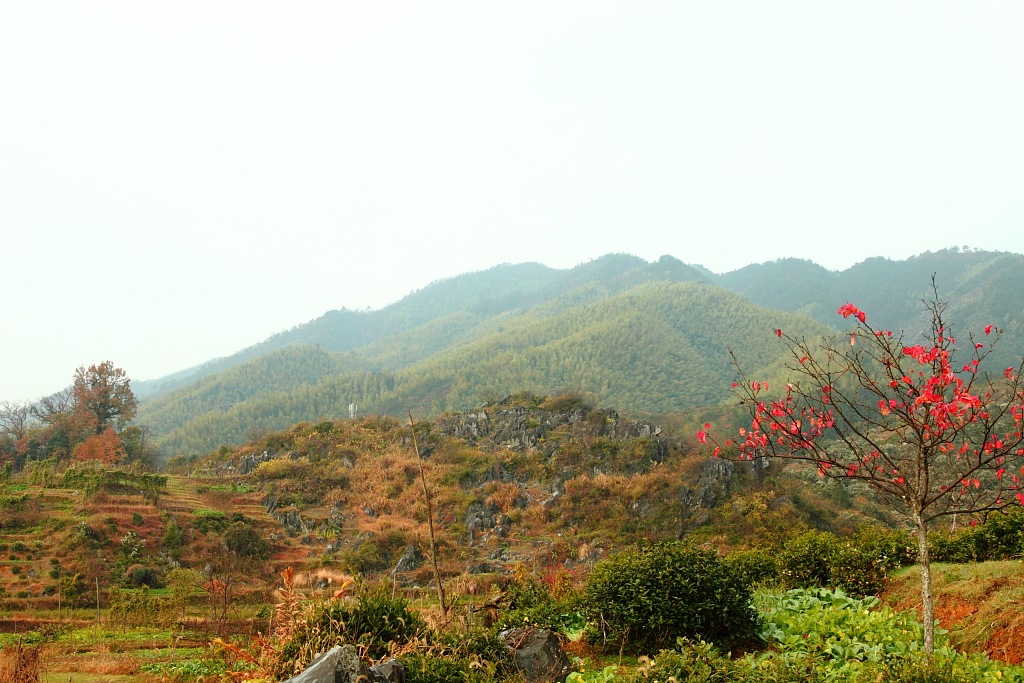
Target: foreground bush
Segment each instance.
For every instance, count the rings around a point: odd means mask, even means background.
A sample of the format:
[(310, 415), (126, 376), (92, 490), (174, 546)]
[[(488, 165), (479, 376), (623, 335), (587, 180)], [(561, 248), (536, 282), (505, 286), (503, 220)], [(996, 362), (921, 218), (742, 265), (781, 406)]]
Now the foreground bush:
[(568, 635), (582, 630), (585, 625), (585, 619), (579, 604), (579, 597), (571, 590), (556, 598), (540, 578), (528, 572), (520, 564), (515, 574), (503, 587), (503, 593), (507, 607), (493, 626), (498, 631), (508, 628), (527, 626), (555, 631)]
[(854, 596), (876, 595), (887, 586), (889, 572), (911, 561), (913, 550), (912, 544), (906, 532), (869, 526), (863, 528), (853, 537), (843, 539), (827, 532), (810, 531), (792, 539), (785, 544), (778, 560), (782, 583), (792, 588), (813, 587), (826, 587), (839, 588)]
[(599, 642), (624, 646), (637, 651), (651, 652), (674, 644), (679, 637), (706, 640), (726, 649), (751, 642), (756, 636), (758, 625), (757, 615), (752, 606), (750, 588), (730, 566), (720, 560), (715, 552), (697, 549), (682, 542), (656, 544), (624, 551), (598, 563), (588, 577), (584, 591), (583, 608), (594, 629), (588, 638)]
[(354, 600), (331, 601), (318, 607), (299, 625), (282, 651), (282, 659), (286, 661), (309, 662), (315, 654), (326, 651), (338, 644), (357, 644), (368, 658), (376, 660), (388, 654), (392, 643), (400, 646), (418, 638), (426, 632), (426, 625), (418, 615), (409, 609), (409, 602), (401, 598), (392, 598), (382, 586), (361, 594)]
[(722, 559), (737, 575), (744, 582), (750, 585), (765, 585), (769, 586), (781, 583), (782, 578), (780, 561), (777, 553), (761, 548), (756, 548), (731, 552)]

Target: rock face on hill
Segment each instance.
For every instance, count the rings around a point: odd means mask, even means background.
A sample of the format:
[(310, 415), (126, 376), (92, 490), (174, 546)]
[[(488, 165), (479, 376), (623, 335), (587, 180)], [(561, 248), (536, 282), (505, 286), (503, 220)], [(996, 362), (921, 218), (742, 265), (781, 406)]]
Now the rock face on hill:
[(628, 420), (621, 418), (615, 410), (596, 409), (578, 400), (565, 401), (562, 405), (532, 405), (506, 397), (495, 404), (487, 404), (476, 410), (439, 418), (436, 427), (440, 435), (463, 439), (473, 445), (517, 450), (542, 449), (550, 454), (556, 450), (560, 440), (550, 438), (558, 432), (570, 438), (601, 437), (617, 440), (641, 439), (650, 440), (655, 447), (654, 460), (659, 461), (667, 457), (671, 445), (670, 441), (661, 437), (662, 429), (644, 420)]

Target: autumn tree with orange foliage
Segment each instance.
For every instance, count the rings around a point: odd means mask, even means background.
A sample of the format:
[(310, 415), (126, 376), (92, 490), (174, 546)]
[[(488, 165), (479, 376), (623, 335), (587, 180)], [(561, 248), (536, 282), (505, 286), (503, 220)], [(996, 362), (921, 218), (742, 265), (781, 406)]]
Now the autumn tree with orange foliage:
[(874, 489), (891, 508), (907, 517), (916, 535), (921, 576), (925, 652), (934, 650), (934, 607), (927, 533), (934, 520), (953, 515), (983, 515), (1024, 501), (1024, 387), (1021, 382), (1024, 362), (991, 374), (985, 364), (1002, 332), (989, 324), (979, 336), (966, 335), (966, 343), (959, 344), (944, 316), (948, 304), (940, 300), (933, 280), (931, 300), (924, 302), (930, 317), (930, 329), (920, 340), (870, 326), (867, 313), (848, 302), (837, 313), (856, 322), (852, 332), (814, 344), (776, 329), (775, 334), (789, 351), (789, 383), (773, 394), (767, 383), (749, 378), (736, 362), (740, 378), (732, 387), (752, 420), (736, 437), (719, 442), (708, 423), (697, 435), (699, 442), (713, 444), (715, 456), (745, 460), (774, 457), (811, 463), (821, 476), (859, 481)]
[(87, 418), (94, 423), (95, 434), (99, 435), (112, 425), (119, 431), (134, 418), (137, 408), (137, 401), (130, 387), (130, 380), (123, 369), (116, 367), (109, 360), (97, 365), (79, 367), (76, 371), (72, 387), (73, 411)]
[(125, 371), (107, 360), (97, 365), (79, 367), (75, 372), (72, 387), (41, 400), (32, 407), (32, 415), (39, 425), (27, 430), (17, 441), (19, 459), (67, 458), (110, 464), (122, 461), (131, 455), (121, 437), (122, 430), (126, 429), (136, 414), (137, 402)]
[(127, 455), (126, 450), (119, 435), (111, 426), (107, 426), (102, 433), (91, 435), (75, 446), (72, 455), (75, 460), (106, 464), (114, 464), (125, 459)]

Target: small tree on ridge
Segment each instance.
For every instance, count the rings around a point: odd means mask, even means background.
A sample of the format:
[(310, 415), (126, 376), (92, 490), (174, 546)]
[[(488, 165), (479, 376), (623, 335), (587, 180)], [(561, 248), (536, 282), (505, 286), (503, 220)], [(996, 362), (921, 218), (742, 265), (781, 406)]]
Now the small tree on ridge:
[[(920, 562), (925, 652), (934, 651), (934, 605), (927, 538), (928, 529), (935, 520), (950, 515), (988, 513), (1024, 500), (1024, 431), (1024, 388), (1021, 384), (1024, 361), (993, 376), (981, 369), (1002, 332), (989, 325), (981, 338), (968, 335), (968, 344), (959, 346), (944, 316), (947, 304), (940, 300), (933, 279), (931, 300), (924, 302), (930, 317), (930, 329), (920, 341), (870, 326), (865, 313), (849, 302), (838, 309), (838, 314), (857, 322), (849, 337), (826, 339), (814, 345), (775, 329), (775, 333), (789, 351), (790, 382), (777, 394), (771, 395), (768, 384), (748, 378), (733, 358), (741, 379), (732, 388), (750, 414), (751, 426), (739, 430), (738, 437), (719, 444), (707, 424), (697, 435), (700, 442), (714, 444), (714, 456), (747, 459), (764, 456), (806, 461), (816, 466), (820, 476), (858, 480), (872, 487), (893, 509), (906, 515), (914, 527)], [(967, 359), (954, 359), (966, 350)]]

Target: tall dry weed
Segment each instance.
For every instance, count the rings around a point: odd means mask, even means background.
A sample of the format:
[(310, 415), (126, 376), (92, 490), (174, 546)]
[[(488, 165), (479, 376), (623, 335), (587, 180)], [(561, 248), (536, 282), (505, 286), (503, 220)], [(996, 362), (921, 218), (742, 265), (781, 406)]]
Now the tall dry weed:
[(42, 660), (39, 646), (28, 646), (19, 642), (0, 651), (0, 681), (7, 683), (37, 683), (41, 682)]

